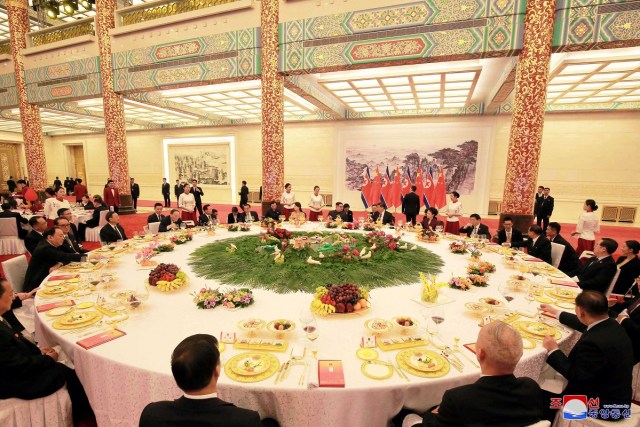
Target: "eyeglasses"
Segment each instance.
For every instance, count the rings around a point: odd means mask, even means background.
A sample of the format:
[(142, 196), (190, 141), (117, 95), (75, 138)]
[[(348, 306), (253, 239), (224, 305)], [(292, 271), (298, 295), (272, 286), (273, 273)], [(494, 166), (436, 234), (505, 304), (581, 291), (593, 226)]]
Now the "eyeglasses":
[(62, 227), (70, 227), (70, 224), (68, 223), (66, 224), (60, 224), (57, 226)]

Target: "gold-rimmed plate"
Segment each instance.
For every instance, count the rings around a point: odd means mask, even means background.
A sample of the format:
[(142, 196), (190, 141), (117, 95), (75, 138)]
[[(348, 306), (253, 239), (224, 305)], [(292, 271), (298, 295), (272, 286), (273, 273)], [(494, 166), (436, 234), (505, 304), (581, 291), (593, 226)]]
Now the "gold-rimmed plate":
[(69, 294), (77, 290), (79, 288), (76, 286), (60, 284), (55, 286), (50, 287), (46, 287), (42, 289), (37, 293), (39, 297), (46, 298), (54, 298)]
[(367, 361), (369, 361), (374, 360), (378, 358), (379, 354), (375, 349), (371, 348), (359, 348), (356, 352), (357, 357), (362, 360)]
[(534, 349), (536, 346), (536, 342), (528, 338), (522, 337), (523, 345), (523, 349)]
[[(262, 381), (274, 375), (277, 371), (280, 365), (278, 359), (273, 355), (268, 353), (252, 352), (245, 353), (239, 354), (228, 360), (225, 366), (225, 373), (230, 379), (244, 383), (249, 383)], [(259, 374), (255, 374), (245, 375), (236, 373), (237, 366), (240, 362), (248, 357), (255, 361), (252, 357), (258, 355), (268, 364), (268, 368)]]
[(90, 311), (76, 312), (74, 311), (55, 320), (52, 325), (56, 329), (76, 329), (88, 326), (99, 321), (103, 317), (102, 313), (95, 311)]
[(64, 315), (68, 313), (73, 310), (74, 310), (74, 306), (63, 306), (61, 307), (56, 307), (46, 312), (46, 315), (51, 317), (55, 317)]
[(95, 304), (92, 302), (83, 302), (76, 305), (76, 309), (87, 309), (93, 307)]
[(494, 298), (487, 297), (483, 298), (479, 298), (481, 299), (479, 301), (489, 307), (500, 307), (504, 306), (504, 302), (496, 299)]
[(578, 294), (576, 291), (567, 289), (562, 289), (554, 288), (556, 289), (551, 289), (547, 291), (547, 294), (551, 296), (556, 298), (560, 298), (566, 300), (574, 300)]
[[(396, 356), (396, 360), (400, 368), (413, 375), (424, 378), (437, 378), (446, 375), (450, 370), (450, 364), (442, 355), (422, 347), (422, 348), (400, 350)], [(407, 357), (415, 351), (428, 355), (437, 360), (436, 364), (441, 365), (441, 369), (434, 371), (423, 371), (414, 368), (407, 363)]]
[(384, 319), (378, 318), (373, 318), (375, 319), (370, 319), (365, 322), (365, 327), (370, 331), (374, 333), (382, 333), (390, 331), (394, 325), (389, 321)]
[(253, 376), (261, 374), (269, 369), (271, 362), (266, 353), (246, 353), (237, 357), (232, 358), (228, 363), (230, 363), (230, 369), (235, 373), (239, 375)]
[(361, 372), (369, 378), (376, 380), (382, 380), (390, 378), (393, 374), (393, 367), (388, 363), (383, 362), (376, 360), (369, 360), (364, 362), (361, 366)]
[(413, 349), (405, 351), (404, 359), (408, 366), (419, 371), (426, 372), (433, 372), (438, 371), (443, 368), (444, 365), (442, 357), (438, 357), (439, 355), (431, 351), (419, 349)]
[(550, 326), (540, 322), (526, 321), (518, 321), (514, 322), (514, 326), (520, 329), (529, 334), (541, 337), (548, 336), (546, 335), (554, 336), (556, 332), (556, 329)]

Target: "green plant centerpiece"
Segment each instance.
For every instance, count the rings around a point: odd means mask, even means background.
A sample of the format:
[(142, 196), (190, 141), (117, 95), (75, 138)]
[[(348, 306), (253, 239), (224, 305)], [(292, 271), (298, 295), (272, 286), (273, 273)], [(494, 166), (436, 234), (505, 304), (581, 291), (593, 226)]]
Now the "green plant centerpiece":
[(269, 229), (257, 236), (242, 236), (207, 244), (197, 249), (191, 254), (189, 262), (195, 274), (206, 279), (220, 280), (224, 285), (258, 287), (281, 293), (300, 291), (314, 293), (317, 287), (332, 283), (354, 283), (372, 288), (415, 283), (420, 271), (437, 275), (443, 263), (440, 257), (428, 250), (402, 241), (396, 237), (378, 230), (363, 234), (334, 231), (320, 232), (293, 232), (280, 228)]

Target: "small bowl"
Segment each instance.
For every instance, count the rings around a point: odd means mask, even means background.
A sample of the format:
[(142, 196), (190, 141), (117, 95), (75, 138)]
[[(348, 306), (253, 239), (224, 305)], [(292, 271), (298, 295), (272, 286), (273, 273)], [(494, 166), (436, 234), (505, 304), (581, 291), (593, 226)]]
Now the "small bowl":
[(501, 301), (493, 298), (481, 298), (479, 302), (490, 308), (504, 307), (504, 302)]
[(374, 334), (378, 334), (385, 333), (391, 330), (393, 326), (393, 324), (387, 320), (379, 318), (373, 318), (375, 319), (370, 319), (365, 322), (365, 327)]
[(489, 308), (486, 303), (469, 302), (465, 304), (465, 308), (472, 313), (477, 315), (481, 315), (488, 312)]
[(410, 316), (399, 316), (392, 319), (394, 326), (400, 329), (404, 332), (408, 332), (413, 330), (418, 327), (418, 322)]
[(249, 332), (254, 332), (260, 329), (264, 326), (266, 322), (264, 320), (255, 318), (243, 320), (237, 323), (238, 328), (244, 331)]
[(286, 319), (277, 319), (272, 321), (267, 324), (267, 330), (274, 332), (278, 334), (287, 334), (293, 331), (296, 326), (294, 322), (290, 320)]

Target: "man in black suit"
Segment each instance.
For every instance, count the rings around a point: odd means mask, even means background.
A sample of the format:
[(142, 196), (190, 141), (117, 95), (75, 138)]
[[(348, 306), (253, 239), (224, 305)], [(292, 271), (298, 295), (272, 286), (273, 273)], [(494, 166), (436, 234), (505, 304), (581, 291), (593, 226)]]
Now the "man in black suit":
[(100, 214), (102, 211), (109, 210), (109, 208), (103, 200), (101, 195), (94, 195), (94, 210), (92, 216), (92, 218), (86, 221), (86, 228), (91, 228), (95, 227), (99, 225), (100, 218)]
[(90, 196), (85, 194), (85, 195), (82, 196), (81, 200), (81, 204), (85, 211), (86, 210), (94, 210), (95, 208), (94, 204), (93, 203), (90, 199)]
[(14, 192), (17, 186), (16, 182), (15, 181), (13, 178), (13, 176), (10, 176), (6, 183), (9, 189), (9, 192), (12, 193)]
[(487, 225), (481, 223), (481, 216), (475, 213), (470, 215), (469, 222), (465, 226), (460, 228), (459, 231), (461, 233), (466, 233), (468, 238), (474, 235), (484, 235), (488, 238), (490, 238), (490, 231)]
[(247, 184), (247, 182), (243, 180), (240, 192), (238, 194), (240, 195), (240, 199), (239, 208), (243, 208), (244, 205), (248, 203), (248, 199), (249, 191)]
[(343, 203), (341, 202), (336, 202), (335, 207), (335, 209), (330, 211), (328, 214), (328, 219), (333, 221), (337, 220), (338, 216), (343, 222), (345, 221), (344, 208)]
[(107, 223), (100, 231), (100, 241), (108, 243), (114, 243), (114, 242), (127, 240), (127, 237), (123, 228), (119, 224), (119, 215), (115, 212), (108, 212), (105, 218)]
[(203, 213), (202, 196), (204, 196), (204, 193), (201, 187), (198, 186), (198, 182), (196, 179), (192, 179), (191, 193), (193, 193), (196, 205), (196, 207), (200, 215), (204, 214)]
[(30, 254), (33, 254), (37, 246), (44, 238), (43, 234), (47, 227), (47, 222), (42, 216), (34, 215), (29, 219), (29, 223), (32, 229), (25, 238), (25, 245)]
[(554, 198), (549, 195), (550, 189), (549, 187), (545, 187), (543, 191), (543, 195), (537, 199), (537, 210), (535, 207), (534, 210), (536, 211), (537, 225), (542, 227), (545, 232), (547, 228), (554, 208)]
[[(640, 362), (640, 295), (634, 298), (623, 302), (617, 303), (611, 307), (610, 312), (625, 330), (632, 343), (634, 354), (634, 364)], [(640, 283), (640, 278), (635, 280)]]
[(591, 258), (588, 263), (580, 267), (572, 273), (573, 275), (572, 279), (584, 290), (595, 290), (602, 293), (606, 293), (616, 273), (617, 267), (611, 255), (617, 250), (618, 244), (615, 240), (608, 238), (602, 238), (594, 247), (594, 257)]
[(81, 254), (85, 254), (89, 251), (83, 249), (71, 235), (71, 225), (68, 220), (64, 217), (60, 216), (54, 220), (54, 226), (59, 228), (63, 231), (64, 235), (64, 239), (63, 244), (58, 248), (67, 253)]
[(391, 213), (387, 211), (382, 203), (375, 203), (372, 205), (372, 209), (374, 212), (372, 216), (372, 221), (375, 222), (381, 221), (383, 225), (393, 225), (395, 221), (394, 217)]
[(544, 196), (544, 186), (538, 186), (537, 189), (537, 191), (535, 195), (534, 206), (534, 216), (538, 217), (537, 216), (538, 203), (540, 199)]
[(537, 225), (533, 225), (529, 228), (528, 235), (529, 239), (526, 241), (511, 243), (511, 247), (527, 247), (527, 253), (531, 256), (536, 257), (547, 263), (551, 264), (551, 242), (543, 235), (543, 231), (541, 227)]
[[(563, 312), (550, 305), (542, 304), (541, 308), (545, 313), (558, 318), (561, 323), (583, 333), (581, 337), (567, 356), (559, 350), (557, 342), (550, 336), (544, 337), (543, 346), (548, 352), (547, 363), (569, 381), (561, 395), (585, 395), (590, 398), (599, 398), (600, 407), (608, 407), (605, 405), (625, 405), (630, 408), (632, 393), (633, 348), (631, 342), (624, 329), (613, 319), (609, 318), (607, 299), (601, 292), (587, 290), (578, 295), (575, 300), (575, 315), (567, 312)], [(553, 410), (547, 410), (546, 419), (553, 420)], [(617, 406), (622, 411), (623, 407)]]
[(402, 213), (404, 213), (406, 217), (406, 224), (416, 225), (416, 217), (420, 210), (420, 198), (415, 192), (417, 188), (414, 184), (411, 187), (411, 192), (405, 195), (402, 201)]
[[(446, 391), (439, 406), (433, 410), (423, 414), (422, 418), (414, 414), (408, 415), (403, 425), (430, 427), (461, 426), (525, 426), (540, 421), (543, 416), (543, 393), (535, 381), (526, 377), (517, 378), (512, 374), (523, 353), (522, 338), (519, 332), (500, 321), (495, 321), (481, 327), (476, 344), (476, 355), (483, 376), (474, 383), (460, 386)], [(399, 425), (404, 413), (394, 419), (394, 424)]]
[(243, 207), (244, 212), (240, 213), (238, 217), (238, 222), (258, 222), (259, 218), (256, 212), (255, 211), (251, 211), (251, 205), (246, 203)]
[(62, 182), (57, 175), (53, 183), (53, 187), (54, 189), (58, 188), (62, 186)]
[(71, 209), (65, 208), (60, 208), (57, 212), (58, 217), (62, 217), (66, 218), (69, 222), (70, 226), (70, 230), (67, 234), (69, 235), (72, 240), (74, 240), (76, 244), (82, 247), (79, 242), (82, 241), (79, 236), (78, 230), (73, 220), (73, 213)]
[(179, 203), (179, 197), (184, 191), (184, 185), (179, 181), (181, 180), (177, 179), (176, 180), (174, 187), (174, 194), (176, 198), (177, 202), (177, 207)]
[(59, 228), (53, 227), (46, 230), (43, 234), (45, 239), (39, 243), (33, 253), (25, 275), (24, 288), (24, 292), (29, 292), (38, 287), (47, 275), (64, 265), (73, 262), (79, 262), (85, 257), (82, 254), (66, 253), (58, 248), (64, 243), (64, 232)]
[(208, 226), (209, 224), (216, 225), (217, 223), (217, 210), (215, 210), (215, 216), (209, 204), (203, 205), (203, 214), (199, 216), (198, 225), (203, 226)]
[[(44, 397), (54, 393), (66, 384), (72, 403), (73, 417), (75, 426), (81, 420), (93, 415), (84, 390), (74, 371), (62, 364), (57, 362), (59, 355), (53, 348), (38, 347), (0, 318), (0, 399), (16, 398), (28, 400)], [(10, 310), (12, 304), (14, 291), (6, 279), (0, 279), (0, 314), (4, 314)]]
[(15, 218), (18, 234), (19, 239), (25, 239), (26, 235), (29, 233), (24, 229), (20, 226), (23, 224), (28, 224), (28, 220), (20, 215), (19, 213), (11, 211), (11, 205), (8, 203), (2, 203), (1, 206), (2, 210), (0, 213), (0, 218)]
[(170, 184), (168, 183), (166, 178), (163, 178), (162, 181), (161, 191), (164, 199), (164, 206), (166, 207), (170, 207)]
[(131, 195), (133, 203), (133, 206), (134, 210), (137, 209), (137, 201), (140, 196), (140, 190), (139, 186), (135, 181), (135, 180), (132, 176), (130, 179), (130, 185)]
[(160, 203), (155, 203), (154, 206), (154, 212), (148, 216), (147, 220), (147, 224), (157, 222), (161, 222), (162, 220), (165, 216), (162, 214), (163, 210), (163, 205)]
[(165, 232), (173, 230), (180, 229), (182, 222), (181, 217), (181, 213), (179, 209), (172, 209), (169, 216), (166, 216), (160, 221), (159, 232)]
[(139, 423), (140, 427), (190, 426), (233, 427), (244, 427), (279, 426), (274, 419), (266, 419), (262, 424), (258, 412), (237, 407), (217, 397), (217, 384), (221, 370), (220, 357), (217, 340), (214, 336), (205, 334), (197, 334), (184, 339), (174, 350), (171, 357), (171, 367), (174, 378), (178, 386), (185, 394), (181, 397), (173, 401), (165, 401), (150, 403), (143, 410)]
[(231, 213), (228, 214), (227, 223), (227, 224), (231, 224), (239, 222), (239, 212), (238, 208), (234, 206), (232, 209)]
[(275, 221), (279, 221), (279, 218), (281, 214), (281, 211), (277, 208), (278, 204), (278, 202), (274, 200), (270, 203), (270, 207), (265, 213), (263, 217), (263, 219), (271, 218)]
[(524, 241), (523, 240), (523, 236), (521, 232), (517, 229), (513, 229), (513, 221), (511, 217), (506, 216), (503, 220), (502, 224), (504, 229), (499, 230), (497, 236), (498, 244), (502, 245), (506, 243), (510, 244)]
[(343, 206), (343, 214), (344, 222), (349, 222), (353, 223), (354, 221), (353, 215), (353, 211), (350, 210), (350, 205), (346, 202)]
[(566, 274), (568, 274), (576, 270), (579, 266), (579, 261), (578, 254), (569, 242), (564, 237), (560, 235), (561, 225), (556, 222), (550, 222), (546, 232), (547, 238), (553, 243), (559, 244), (564, 246), (564, 250), (559, 264), (558, 269)]

